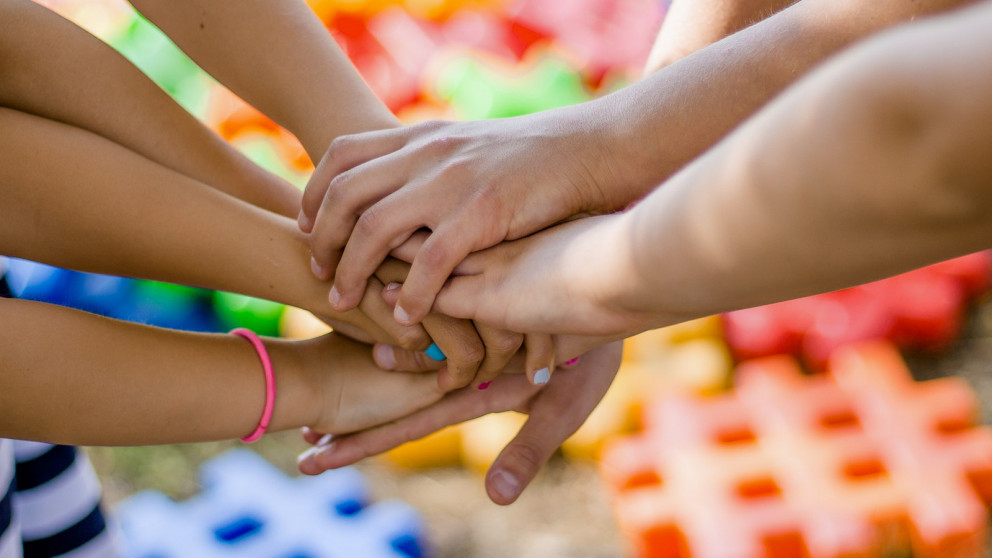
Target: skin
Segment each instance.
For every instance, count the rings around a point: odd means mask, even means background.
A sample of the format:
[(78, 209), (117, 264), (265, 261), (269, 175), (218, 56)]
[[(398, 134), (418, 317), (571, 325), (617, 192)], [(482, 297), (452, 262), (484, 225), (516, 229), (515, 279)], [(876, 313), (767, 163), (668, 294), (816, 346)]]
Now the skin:
[[(183, 50), (206, 71), (299, 138), (312, 160), (319, 161), (314, 176), (325, 174), (325, 153), (334, 139), (346, 134), (399, 127), (399, 122), (373, 94), (308, 6), (303, 1), (265, 0), (232, 3), (191, 0), (135, 0), (131, 3), (170, 37)], [(436, 315), (422, 322), (427, 334), (447, 356), (440, 380), (447, 390), (482, 382), (496, 376), (524, 341), (523, 335)], [(386, 279), (395, 280), (396, 274), (392, 268), (371, 273), (364, 282), (361, 305), (373, 304), (376, 323), (386, 329), (383, 306), (378, 300)], [(311, 259), (311, 269), (317, 278), (327, 283), (333, 276), (315, 259)], [(535, 352), (532, 359), (548, 364), (553, 357)], [(420, 343), (404, 348), (424, 350), (429, 343)], [(293, 215), (299, 216), (301, 203), (298, 197)], [(324, 283), (325, 300), (331, 287)], [(391, 320), (390, 328), (404, 327)]]
[[(200, 215), (186, 214), (180, 199), (172, 199), (162, 208), (149, 198), (134, 201), (134, 225), (144, 215), (174, 211), (171, 222), (190, 226), (185, 231), (175, 230), (174, 259), (163, 259), (161, 253), (135, 251), (127, 263), (106, 253), (80, 255), (70, 260), (50, 246), (38, 258), (49, 263), (90, 271), (146, 277), (250, 294), (302, 307), (319, 315), (338, 331), (365, 342), (384, 342), (412, 350), (424, 350), (433, 340), (448, 357), (440, 381), (447, 390), (466, 385), (477, 376), (494, 377), (524, 340), (520, 335), (474, 326), (468, 322), (435, 315), (418, 327), (401, 326), (392, 319), (392, 309), (381, 300), (382, 283), (374, 277), (367, 286), (368, 294), (356, 311), (337, 313), (326, 300), (327, 285), (313, 279), (307, 268), (306, 238), (283, 220), (241, 206), (240, 200), (280, 215), (297, 216), (301, 193), (284, 181), (258, 168), (196, 121), (121, 56), (74, 25), (32, 2), (9, 0), (0, 3), (9, 23), (0, 46), (0, 62), (12, 77), (0, 85), (0, 101), (8, 107), (72, 125), (108, 139), (185, 177), (228, 194), (231, 200), (196, 188), (185, 200), (218, 211), (217, 221), (252, 230), (244, 238), (258, 237), (257, 253), (247, 254), (229, 244), (233, 236), (187, 239), (200, 256), (208, 252), (213, 259), (200, 261), (196, 267), (173, 265), (183, 260), (181, 236), (201, 232)], [(206, 50), (197, 60), (223, 76), (243, 97), (256, 97), (306, 139), (312, 153), (323, 153), (333, 134), (355, 131), (359, 119), (366, 130), (396, 122), (360, 81), (353, 83), (346, 78), (355, 71), (338, 63), (341, 53), (308, 8), (269, 2), (260, 4), (250, 17), (241, 16), (216, 25), (218, 34), (205, 37), (197, 31), (192, 50)], [(318, 27), (320, 39), (304, 44), (302, 32), (276, 42), (281, 48), (267, 50), (268, 57), (252, 59), (250, 64), (208, 51), (212, 40), (256, 42), (250, 32), (262, 19), (269, 27), (279, 11), (282, 28), (298, 31)], [(315, 91), (302, 90), (277, 105), (270, 99), (279, 80), (307, 85)], [(311, 78), (303, 80), (284, 59), (305, 52), (319, 70), (305, 72)], [(336, 84), (335, 94), (355, 100), (352, 111), (319, 100), (329, 84)], [(106, 244), (131, 243), (133, 229), (101, 229)], [(272, 71), (274, 79), (258, 80), (259, 67)], [(293, 116), (308, 112), (320, 116), (320, 121)], [(27, 190), (26, 194), (42, 196), (57, 192)], [(50, 203), (45, 199), (23, 199), (28, 204)], [(103, 85), (109, 81), (120, 85), (108, 92)], [(155, 21), (172, 32), (175, 23)], [(94, 187), (110, 188), (95, 178)]]
[[(70, 444), (117, 445), (187, 442), (240, 437), (250, 432), (261, 413), (265, 390), (256, 353), (243, 339), (226, 335), (179, 332), (122, 322), (43, 303), (0, 298), (0, 324), (7, 333), (0, 342), (2, 423), (0, 436)], [(164, 275), (172, 264), (196, 268), (188, 260), (219, 258), (231, 250), (212, 253), (200, 233), (228, 248), (259, 243), (261, 252), (274, 240), (263, 233), (251, 238), (231, 222), (251, 222), (253, 216), (283, 221), (285, 232), (298, 236), (291, 221), (240, 201), (233, 204), (236, 212), (224, 211), (233, 198), (163, 167), (92, 132), (12, 109), (0, 109), (0, 182), (5, 186), (0, 245), (5, 253), (42, 260), (91, 263), (105, 271), (128, 272), (128, 264), (153, 254)], [(307, 426), (331, 432), (348, 432), (399, 418), (442, 397), (436, 374), (399, 374), (378, 369), (365, 347), (333, 334), (309, 341), (266, 340), (277, 377), (277, 398), (271, 431)], [(183, 215), (198, 232), (177, 238), (171, 218)], [(184, 194), (201, 203), (170, 209)], [(214, 261), (215, 265), (237, 267), (236, 261)], [(310, 276), (302, 265), (298, 276)], [(130, 243), (119, 235), (130, 233)]]
[(646, 64), (645, 73), (650, 74), (751, 25), (765, 19), (796, 2), (798, 0), (675, 0), (667, 10), (661, 29)]
[(992, 165), (982, 152), (992, 141), (992, 106), (986, 94), (992, 80), (983, 63), (992, 53), (987, 27), (992, 21), (992, 4), (986, 4), (887, 33), (842, 55), (796, 85), (742, 127), (626, 213), (576, 221), (468, 258), (437, 300), (439, 311), (517, 329), (586, 335), (626, 335), (696, 317), (825, 292), (886, 277), (935, 262), (992, 247)]
[[(366, 279), (384, 258), (423, 226), (433, 231), (414, 259), (394, 315), (400, 324), (416, 324), (430, 311), (435, 296), (456, 265), (472, 252), (527, 235), (581, 212), (611, 212), (627, 207), (708, 148), (804, 73), (847, 45), (891, 25), (965, 4), (969, 0), (803, 0), (661, 69), (635, 85), (588, 103), (522, 117), (480, 122), (439, 122), (338, 138), (325, 157), (329, 171), (311, 179), (304, 196), (301, 227), (311, 233), (312, 251), (321, 269), (335, 276), (334, 307), (342, 311), (360, 303)], [(699, 45), (749, 19), (730, 14), (710, 29), (705, 22), (699, 25)], [(744, 13), (784, 6), (783, 2), (756, 3)]]
[[(992, 20), (992, 3), (984, 2), (980, 7), (889, 33), (853, 50), (802, 82), (628, 213), (580, 220), (472, 256), (442, 294), (437, 304), (456, 314), (460, 305), (465, 313), (537, 328), (553, 322), (556, 329), (591, 324), (621, 335), (722, 310), (799, 296), (871, 279), (990, 246), (989, 160), (983, 152), (990, 126), (975, 125), (992, 118), (987, 96), (988, 25)], [(350, 463), (476, 415), (485, 402), (458, 391), (427, 408), (390, 424), (336, 439), (303, 458), (301, 470), (312, 473)], [(569, 406), (569, 374), (557, 373), (532, 404), (558, 406), (559, 417), (538, 424), (534, 415), (529, 436), (506, 449), (487, 474), (487, 489), (496, 503), (511, 503), (562, 438), (554, 420), (573, 420), (575, 408)], [(530, 392), (507, 385), (506, 399), (482, 409), (492, 411), (530, 401)], [(459, 283), (477, 287), (470, 302), (458, 290)], [(565, 314), (555, 297), (571, 292)], [(503, 472), (515, 480), (508, 485), (499, 481)], [(516, 304), (511, 311), (495, 307), (499, 303)], [(543, 310), (551, 311), (552, 319), (536, 315)], [(951, 91), (943, 83), (963, 84)]]
[[(265, 395), (259, 358), (245, 339), (221, 334), (200, 334), (160, 329), (108, 319), (53, 305), (0, 298), (0, 321), (7, 333), (0, 344), (4, 390), (0, 390), (4, 419), (0, 424), (0, 437), (86, 445), (142, 445), (229, 439), (252, 433), (261, 415)], [(366, 348), (335, 333), (307, 341), (264, 340), (276, 373), (276, 398), (270, 432), (307, 426), (330, 432), (349, 432), (399, 418), (442, 397), (434, 374), (406, 374), (382, 371), (373, 364)], [(58, 350), (52, 350), (52, 339), (58, 339)]]

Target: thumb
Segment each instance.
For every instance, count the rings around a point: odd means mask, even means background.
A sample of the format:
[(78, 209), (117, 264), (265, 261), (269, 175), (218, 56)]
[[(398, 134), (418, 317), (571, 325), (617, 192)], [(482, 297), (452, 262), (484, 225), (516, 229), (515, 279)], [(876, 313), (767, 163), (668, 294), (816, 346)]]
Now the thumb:
[(546, 415), (531, 415), (520, 431), (499, 455), (487, 473), (485, 482), (488, 495), (493, 502), (500, 505), (508, 505), (516, 500), (558, 448), (574, 431), (562, 427), (564, 423)]

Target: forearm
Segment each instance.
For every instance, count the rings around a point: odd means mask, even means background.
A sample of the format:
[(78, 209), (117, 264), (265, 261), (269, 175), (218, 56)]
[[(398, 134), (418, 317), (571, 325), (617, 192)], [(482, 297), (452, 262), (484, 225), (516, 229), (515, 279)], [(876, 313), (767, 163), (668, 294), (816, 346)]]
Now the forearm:
[(783, 89), (821, 61), (861, 38), (893, 24), (916, 18), (969, 2), (965, 0), (923, 0), (916, 2), (901, 0), (802, 0), (772, 16), (699, 51), (659, 71), (638, 83), (596, 101), (568, 109), (575, 121), (586, 127), (591, 123), (606, 122), (601, 140), (607, 160), (615, 161), (612, 171), (617, 187), (603, 193), (602, 208), (620, 209), (643, 195), (714, 144)]
[(394, 126), (399, 124), (386, 107), (379, 102), (312, 11), (300, 0), (253, 0), (246, 2), (205, 2), (201, 0), (164, 1), (160, 0), (132, 0), (132, 4), (174, 40), (179, 47), (208, 72), (240, 96), (296, 135), (315, 162), (320, 159), (332, 139), (341, 135)]
[(626, 308), (652, 309), (661, 323), (798, 297), (861, 283), (992, 246), (992, 163), (984, 152), (992, 140), (992, 105), (986, 96), (992, 82), (984, 62), (992, 53), (992, 41), (984, 30), (992, 20), (992, 5), (985, 5), (890, 33), (843, 55), (795, 87), (626, 215), (634, 228), (630, 251), (640, 290), (636, 296), (620, 296), (614, 301)]
[(649, 74), (763, 19), (796, 2), (796, 0), (674, 0), (667, 12), (660, 31), (649, 57), (644, 74)]
[[(0, 299), (0, 382), (1, 436), (83, 445), (130, 445), (187, 442), (237, 438), (249, 434), (260, 420), (265, 396), (264, 376), (259, 358), (247, 340), (227, 335), (178, 332), (112, 320), (61, 307), (26, 301)], [(286, 341), (266, 340), (276, 371), (277, 396), (270, 432), (314, 424), (315, 417), (306, 415), (319, 408), (319, 397), (296, 362), (297, 357)]]
[(299, 211), (300, 192), (290, 184), (260, 169), (201, 124), (129, 62), (100, 40), (49, 10), (27, 0), (5, 0), (0, 3), (0, 60), (5, 76), (0, 85), (0, 105), (72, 125), (102, 136), (170, 169), (258, 206), (294, 218)]
[(0, 253), (85, 271), (154, 279), (236, 292), (286, 303), (337, 319), (342, 319), (369, 331), (376, 340), (390, 341), (356, 310), (342, 315), (328, 305), (325, 284), (314, 278), (309, 268), (309, 248), (295, 221), (258, 208), (153, 163), (101, 137), (70, 126), (7, 109), (0, 109), (0, 179), (5, 201), (0, 208)]

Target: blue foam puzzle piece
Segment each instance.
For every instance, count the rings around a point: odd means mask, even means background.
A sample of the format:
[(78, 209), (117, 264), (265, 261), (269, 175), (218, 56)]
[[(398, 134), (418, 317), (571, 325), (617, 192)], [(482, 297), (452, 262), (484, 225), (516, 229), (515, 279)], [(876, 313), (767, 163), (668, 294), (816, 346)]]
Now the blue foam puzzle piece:
[(418, 513), (407, 504), (394, 500), (373, 503), (367, 484), (357, 469), (347, 468), (330, 471), (315, 477), (290, 478), (255, 453), (248, 450), (234, 450), (210, 460), (201, 467), (200, 477), (204, 488), (200, 494), (183, 502), (174, 502), (161, 493), (149, 491), (136, 494), (116, 507), (128, 555), (133, 558), (224, 557), (228, 556), (268, 558), (341, 558), (358, 556), (372, 558), (423, 558), (428, 555), (423, 522)]

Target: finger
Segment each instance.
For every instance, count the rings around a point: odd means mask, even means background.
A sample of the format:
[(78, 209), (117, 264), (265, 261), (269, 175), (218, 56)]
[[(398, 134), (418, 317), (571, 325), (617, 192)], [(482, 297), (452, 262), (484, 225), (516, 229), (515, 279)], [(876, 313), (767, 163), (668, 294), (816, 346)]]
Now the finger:
[(475, 388), (484, 390), (488, 388), (492, 380), (504, 370), (523, 344), (524, 335), (504, 330), (495, 329), (481, 324), (475, 324), (475, 328), (482, 340), (485, 350), (485, 357), (472, 384)]
[[(506, 329), (505, 319), (502, 314), (497, 315), (487, 311), (487, 302), (494, 294), (491, 282), (484, 273), (471, 275), (453, 276), (445, 282), (434, 301), (432, 310), (437, 313), (463, 319), (468, 319), (494, 327)], [(390, 304), (397, 304), (398, 296), (391, 293), (384, 293), (384, 297)], [(397, 301), (391, 300), (395, 296)]]
[(375, 323), (393, 340), (393, 344), (412, 351), (422, 351), (427, 349), (432, 342), (427, 332), (421, 325), (405, 326), (396, 323), (392, 316), (393, 311), (392, 306), (382, 299), (384, 286), (375, 276), (369, 278), (367, 287), (358, 308), (362, 313)]
[(373, 368), (351, 370), (353, 377), (346, 380), (345, 389), (341, 392), (340, 397), (329, 401), (340, 401), (336, 409), (330, 409), (330, 422), (326, 425), (317, 425), (332, 433), (339, 434), (359, 431), (407, 415), (432, 404), (443, 397), (444, 393), (438, 386), (438, 380), (435, 374), (392, 372)]
[(440, 370), (447, 363), (432, 358), (422, 351), (412, 351), (386, 344), (376, 344), (373, 348), (373, 359), (379, 367), (385, 370), (408, 372), (419, 372)]
[[(470, 384), (475, 377), (482, 363), (486, 358), (489, 350), (473, 324), (466, 320), (460, 320), (437, 314), (429, 314), (422, 323), (424, 328), (439, 350), (440, 355), (447, 357), (447, 368), (438, 376), (442, 389), (449, 390), (457, 389)], [(377, 272), (377, 278), (381, 276), (385, 279), (402, 276), (402, 264), (383, 265)], [(385, 304), (395, 304), (400, 283), (390, 282), (382, 291)], [(426, 363), (420, 355), (402, 355), (396, 358), (409, 358), (414, 366)], [(515, 347), (504, 361), (512, 357), (516, 351)], [(504, 338), (497, 340), (505, 344)], [(501, 346), (493, 348), (499, 350)]]
[(412, 263), (423, 244), (429, 236), (430, 232), (422, 229), (415, 232), (402, 244), (391, 251), (390, 256), (408, 264)]
[(472, 232), (459, 231), (457, 225), (442, 225), (432, 232), (423, 244), (412, 265), (401, 292), (400, 298), (395, 308), (394, 317), (399, 323), (410, 324), (419, 322), (430, 312), (436, 296), (456, 266), (471, 252), (477, 248), (477, 239)]
[[(340, 310), (351, 307), (358, 303), (366, 280), (382, 263), (393, 248), (402, 244), (423, 225), (427, 217), (426, 213), (434, 209), (429, 207), (421, 209), (405, 201), (407, 197), (403, 192), (394, 192), (362, 211), (348, 236), (335, 270), (333, 292), (337, 293), (337, 301), (332, 299), (332, 306)], [(318, 221), (312, 240), (313, 250), (325, 249), (318, 246), (326, 241), (315, 237), (323, 221)], [(412, 325), (417, 322), (401, 321), (402, 325)], [(327, 243), (326, 249), (339, 250)]]
[(452, 318), (438, 314), (429, 314), (422, 322), (425, 330), (446, 358), (447, 367), (438, 375), (439, 387), (446, 391), (462, 388), (472, 383), (486, 355), (484, 344), (475, 328), (471, 322)]
[(448, 393), (445, 397), (433, 405), (403, 418), (353, 434), (336, 437), (331, 447), (318, 454), (310, 455), (299, 463), (300, 473), (312, 475), (328, 470), (353, 464), (367, 457), (387, 451), (404, 443), (416, 440), (448, 426), (476, 418), (492, 412), (504, 411), (519, 406), (520, 402), (532, 396), (537, 391), (521, 376), (511, 376), (495, 385), (485, 395), (476, 390), (466, 389)]
[(330, 318), (320, 314), (314, 314), (320, 319), (326, 323), (335, 331), (362, 343), (369, 344), (376, 342), (393, 342), (393, 337), (388, 334), (374, 321), (359, 310), (355, 309), (335, 318)]
[(303, 438), (305, 442), (309, 444), (314, 445), (318, 444), (322, 439), (331, 435), (324, 433), (315, 431), (308, 427), (305, 426), (301, 428), (301, 433)]
[(331, 180), (321, 201), (311, 230), (310, 241), (311, 252), (314, 258), (314, 266), (332, 275), (342, 252), (353, 232), (361, 215), (371, 207), (403, 186), (409, 174), (409, 162), (399, 153), (390, 153), (339, 173)]
[(555, 349), (552, 336), (547, 334), (526, 334), (524, 342), (526, 353), (525, 365), (526, 373), (531, 382), (536, 385), (543, 385), (548, 383), (555, 366)]
[(303, 193), (301, 211), (298, 220), (302, 232), (311, 232), (319, 210), (331, 181), (339, 174), (364, 162), (398, 150), (406, 143), (406, 131), (401, 128), (353, 135), (341, 136), (333, 140), (311, 176)]
[(487, 492), (494, 503), (506, 505), (515, 501), (558, 447), (580, 427), (607, 391), (615, 375), (619, 361), (619, 347), (608, 346), (597, 349), (586, 356), (572, 370), (560, 372), (532, 401), (529, 410), (529, 418), (518, 434), (504, 449), (494, 462), (486, 476)]

